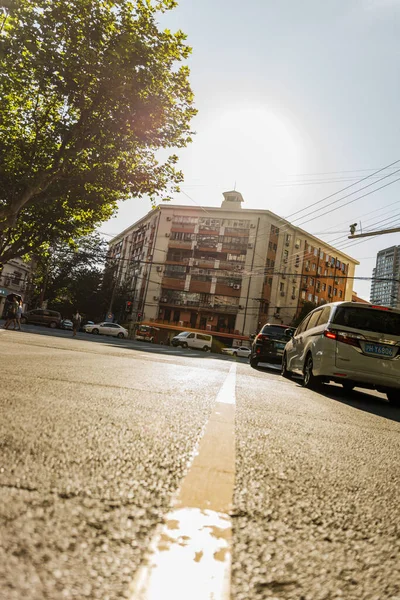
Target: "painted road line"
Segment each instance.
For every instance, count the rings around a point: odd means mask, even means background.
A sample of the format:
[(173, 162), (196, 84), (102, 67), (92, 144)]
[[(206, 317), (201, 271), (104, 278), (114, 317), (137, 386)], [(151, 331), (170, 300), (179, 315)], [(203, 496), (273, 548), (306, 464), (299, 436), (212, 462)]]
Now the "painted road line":
[(230, 596), (231, 548), (232, 525), (229, 513), (232, 507), (235, 471), (235, 450), (234, 427), (236, 392), (236, 363), (233, 364), (217, 396), (214, 408), (199, 444), (197, 453), (184, 479), (172, 509), (167, 515), (164, 522), (157, 530), (150, 544), (148, 552), (130, 587), (129, 600), (228, 600)]

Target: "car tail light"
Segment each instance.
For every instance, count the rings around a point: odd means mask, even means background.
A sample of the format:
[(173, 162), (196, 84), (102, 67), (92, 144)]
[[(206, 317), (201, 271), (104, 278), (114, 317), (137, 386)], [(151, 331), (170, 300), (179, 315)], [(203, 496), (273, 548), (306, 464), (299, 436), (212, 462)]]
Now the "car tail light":
[(270, 339), (270, 336), (269, 336), (265, 334), (259, 334), (256, 336), (256, 340), (258, 341), (262, 341)]
[(389, 307), (377, 305), (373, 305), (369, 308), (376, 309), (384, 311), (391, 311), (391, 309)]
[(354, 346), (355, 347), (360, 347), (359, 341), (365, 339), (363, 335), (345, 331), (333, 331), (328, 329), (324, 331), (324, 335), (326, 338), (335, 340), (339, 342)]

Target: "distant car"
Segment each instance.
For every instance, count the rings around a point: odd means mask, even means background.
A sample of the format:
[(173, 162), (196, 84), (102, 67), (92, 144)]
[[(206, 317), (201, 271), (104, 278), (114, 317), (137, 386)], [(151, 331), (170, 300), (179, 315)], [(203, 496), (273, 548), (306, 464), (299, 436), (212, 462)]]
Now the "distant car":
[(400, 311), (382, 306), (349, 302), (340, 302), (327, 304), (311, 311), (298, 327), (294, 335), (285, 348), (282, 366), (282, 375), (289, 379), (293, 373), (303, 375), (303, 386), (310, 388), (316, 387), (321, 383), (335, 382), (341, 384), (346, 391), (351, 392), (354, 387), (374, 389), (386, 394), (390, 402), (400, 406)]
[(259, 333), (254, 339), (251, 350), (250, 363), (253, 368), (257, 367), (259, 363), (265, 363), (281, 365), (285, 347), (287, 343), (295, 332), (295, 328), (289, 327), (284, 325), (272, 324), (267, 323), (262, 328)]
[(176, 347), (180, 346), (184, 348), (200, 349), (206, 352), (211, 351), (213, 339), (211, 335), (194, 332), (185, 331), (180, 333), (172, 338), (171, 343), (172, 346)]
[(61, 323), (61, 328), (65, 330), (71, 330), (73, 329), (73, 325), (72, 321), (68, 319), (63, 319)]
[(251, 353), (251, 349), (247, 347), (241, 346), (242, 347), (228, 348), (222, 348), (222, 353), (224, 354), (228, 354), (234, 356), (243, 357), (248, 358), (249, 357)]
[(85, 327), (88, 325), (93, 325), (95, 324), (94, 321), (92, 321), (88, 320), (90, 321), (85, 321), (81, 324), (80, 331), (85, 332)]
[(44, 309), (35, 309), (26, 312), (22, 315), (21, 319), (21, 323), (25, 324), (25, 323), (29, 324), (44, 325), (53, 328), (61, 327), (62, 318), (60, 312)]
[(99, 334), (112, 336), (120, 338), (128, 338), (128, 330), (116, 323), (103, 322), (96, 324), (86, 324), (84, 329), (87, 333), (91, 333), (95, 335)]

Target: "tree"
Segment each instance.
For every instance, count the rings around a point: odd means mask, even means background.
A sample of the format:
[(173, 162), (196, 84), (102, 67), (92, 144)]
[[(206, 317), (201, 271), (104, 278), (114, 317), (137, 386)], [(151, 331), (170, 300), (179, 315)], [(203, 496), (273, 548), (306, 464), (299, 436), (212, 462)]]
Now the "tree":
[(47, 254), (39, 257), (34, 282), (36, 290), (31, 300), (31, 305), (40, 305), (43, 300), (47, 300), (49, 307), (58, 310), (65, 316), (70, 316), (75, 308), (91, 318), (103, 319), (105, 311), (104, 291), (102, 287), (104, 268), (107, 252), (107, 245), (98, 234), (92, 234), (75, 241), (74, 245), (66, 244), (60, 244), (49, 250)]
[[(196, 112), (193, 106), (193, 95), (188, 81), (189, 71), (187, 65), (179, 65), (190, 53), (184, 33), (159, 30), (156, 20), (160, 13), (176, 7), (176, 0), (7, 0), (0, 0), (7, 13), (0, 22), (0, 230), (3, 234), (3, 250), (11, 245), (21, 246), (23, 236), (30, 237), (30, 249), (52, 241), (37, 235), (37, 221), (44, 219), (43, 225), (52, 224), (65, 240), (62, 225), (65, 214), (69, 219), (69, 227), (88, 231), (112, 213), (118, 200), (148, 195), (154, 200), (158, 195), (167, 200), (183, 178), (176, 168), (177, 157), (173, 154), (161, 161), (159, 150), (185, 146), (191, 140), (190, 121)], [(49, 216), (54, 213), (57, 217), (55, 225)]]
[(312, 302), (307, 301), (302, 304), (301, 309), (298, 315), (298, 316), (293, 319), (292, 324), (293, 327), (297, 327), (303, 320), (317, 305)]

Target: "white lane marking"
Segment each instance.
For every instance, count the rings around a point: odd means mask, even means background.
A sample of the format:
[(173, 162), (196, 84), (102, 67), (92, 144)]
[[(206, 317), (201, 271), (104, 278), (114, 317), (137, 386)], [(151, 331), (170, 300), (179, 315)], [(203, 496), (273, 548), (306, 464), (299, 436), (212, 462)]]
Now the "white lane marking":
[(233, 364), (217, 396), (216, 403), (199, 444), (198, 451), (188, 472), (182, 482), (179, 492), (171, 510), (156, 531), (151, 542), (143, 564), (139, 569), (129, 589), (129, 600), (230, 600), (231, 547), (232, 525), (229, 513), (232, 507), (235, 471), (235, 452), (234, 425), (236, 394), (236, 364)]
[(237, 363), (232, 363), (229, 373), (220, 390), (217, 397), (216, 402), (219, 403), (235, 404), (236, 398), (235, 392), (236, 380), (236, 371)]

